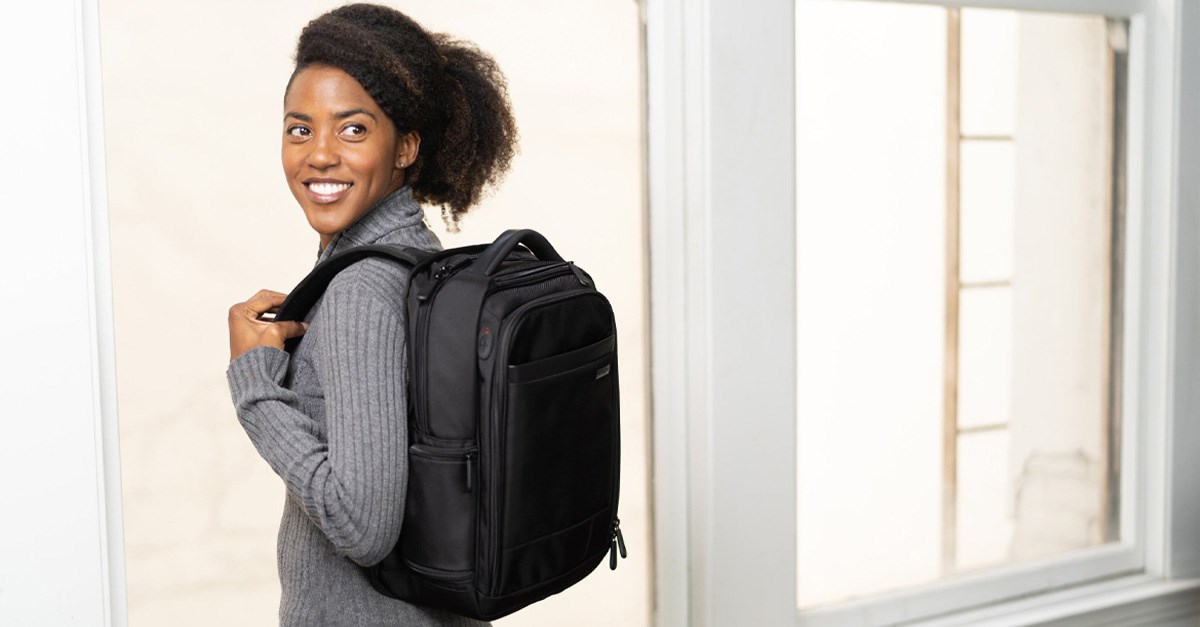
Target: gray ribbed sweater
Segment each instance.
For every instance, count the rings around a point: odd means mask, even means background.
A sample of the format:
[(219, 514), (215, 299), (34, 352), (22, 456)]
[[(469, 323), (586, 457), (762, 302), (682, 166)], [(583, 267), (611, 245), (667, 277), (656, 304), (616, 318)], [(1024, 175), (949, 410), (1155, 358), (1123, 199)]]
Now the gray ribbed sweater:
[[(368, 258), (341, 271), (306, 318), (311, 325), (293, 355), (271, 347), (256, 347), (231, 362), (226, 374), (239, 418), (256, 449), (286, 484), (286, 500), (278, 537), (278, 567), (281, 583), (280, 625), (362, 626), (479, 625), (483, 623), (385, 597), (372, 589), (358, 565), (376, 564), (391, 550), (399, 534), (404, 510), (407, 471), (405, 297), (408, 272), (394, 262)], [(403, 244), (426, 249), (440, 248), (409, 188), (404, 186), (331, 241), (317, 261), (353, 246), (375, 243)]]

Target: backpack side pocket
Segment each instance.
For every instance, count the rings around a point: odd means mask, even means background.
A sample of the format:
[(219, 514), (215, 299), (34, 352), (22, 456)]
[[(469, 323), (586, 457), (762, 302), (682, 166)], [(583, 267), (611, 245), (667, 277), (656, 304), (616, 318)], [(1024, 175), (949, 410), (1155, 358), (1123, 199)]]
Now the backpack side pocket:
[(475, 446), (450, 448), (415, 444), (409, 447), (409, 471), (408, 492), (400, 543), (406, 564), (415, 571), (432, 579), (447, 581), (459, 581), (472, 577), (474, 566), (477, 468), (478, 450)]

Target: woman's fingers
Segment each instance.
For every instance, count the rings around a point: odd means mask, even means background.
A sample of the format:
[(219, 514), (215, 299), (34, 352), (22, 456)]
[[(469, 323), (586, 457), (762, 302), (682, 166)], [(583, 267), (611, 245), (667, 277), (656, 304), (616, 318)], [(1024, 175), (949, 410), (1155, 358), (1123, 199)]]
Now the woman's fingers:
[(261, 290), (247, 301), (233, 305), (229, 311), (229, 323), (231, 360), (257, 346), (272, 346), (283, 349), (285, 340), (304, 334), (308, 326), (306, 322), (291, 321), (274, 322), (268, 318), (264, 320), (263, 315), (276, 312), (286, 298), (285, 294), (268, 290)]
[(280, 341), (279, 348), (282, 348), (282, 341), (290, 338), (299, 336), (304, 334), (308, 327), (307, 323), (292, 321), (285, 321), (271, 323), (271, 328)]
[(268, 290), (261, 290), (244, 303), (249, 310), (254, 312), (255, 316), (265, 313), (277, 311), (286, 298), (286, 294), (281, 293)]
[(277, 299), (280, 303), (286, 296), (286, 294), (271, 290), (265, 289), (260, 289), (251, 299), (266, 298), (272, 298)]
[(286, 298), (286, 294), (268, 290), (261, 290), (246, 301), (233, 305), (229, 312), (230, 319), (239, 318), (253, 320), (260, 320), (265, 313), (276, 313)]

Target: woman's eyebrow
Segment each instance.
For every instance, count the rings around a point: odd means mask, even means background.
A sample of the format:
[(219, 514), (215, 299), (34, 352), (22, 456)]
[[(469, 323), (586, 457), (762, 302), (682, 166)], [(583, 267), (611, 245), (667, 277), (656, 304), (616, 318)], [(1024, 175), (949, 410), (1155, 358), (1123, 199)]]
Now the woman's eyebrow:
[[(333, 117), (337, 119), (343, 119), (360, 114), (366, 115), (377, 121), (376, 116), (368, 110), (361, 108), (353, 109), (335, 113)], [(311, 122), (313, 118), (307, 114), (291, 111), (285, 112), (285, 118), (292, 117), (305, 122)]]
[(364, 114), (376, 121), (376, 116), (372, 113), (362, 108), (356, 108), (350, 110), (339, 112), (334, 114), (334, 117), (338, 119), (344, 119), (359, 114)]
[[(355, 115), (362, 114), (368, 116), (377, 122), (377, 117), (368, 110), (361, 108), (357, 108), (349, 110), (333, 113), (333, 117), (337, 119), (344, 119)], [(312, 122), (312, 116), (302, 113), (291, 111), (285, 112), (285, 118), (291, 117), (306, 122)]]

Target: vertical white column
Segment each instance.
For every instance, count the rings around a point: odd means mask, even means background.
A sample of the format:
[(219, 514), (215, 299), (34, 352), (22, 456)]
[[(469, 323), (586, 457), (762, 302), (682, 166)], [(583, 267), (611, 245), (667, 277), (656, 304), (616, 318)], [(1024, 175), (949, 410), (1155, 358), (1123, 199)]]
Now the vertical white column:
[(656, 550), (658, 622), (664, 625), (791, 625), (796, 618), (795, 573), (795, 193), (793, 2), (770, 0), (749, 5), (731, 0), (650, 0), (647, 9), (651, 262), (654, 381)]
[(42, 2), (11, 2), (0, 6), (0, 56), (5, 86), (0, 104), (4, 130), (0, 144), (0, 169), (4, 182), (0, 205), (5, 240), (0, 248), (3, 303), (0, 309), (0, 413), (0, 475), (4, 482), (0, 527), (0, 616), (7, 625), (123, 625), (125, 616), (109, 282), (96, 14), (94, 0), (50, 0)]
[(708, 463), (711, 499), (699, 524), (707, 526), (711, 538), (708, 589), (712, 599), (709, 625), (795, 625), (796, 616), (796, 300), (794, 3), (790, 0), (768, 0), (749, 4), (735, 0), (710, 0), (707, 20), (709, 81), (705, 95), (708, 112), (705, 126), (707, 162), (703, 195), (694, 206), (704, 210), (693, 217), (709, 224), (703, 255), (711, 283), (706, 297), (711, 348), (705, 382), (711, 406), (706, 438), (694, 438), (693, 455)]
[(649, 220), (650, 251), (652, 388), (654, 563), (654, 623), (662, 627), (688, 624), (690, 585), (688, 521), (687, 408), (685, 379), (689, 347), (685, 319), (685, 283), (687, 260), (684, 251), (685, 164), (683, 10), (685, 0), (647, 0), (643, 5), (645, 27)]

